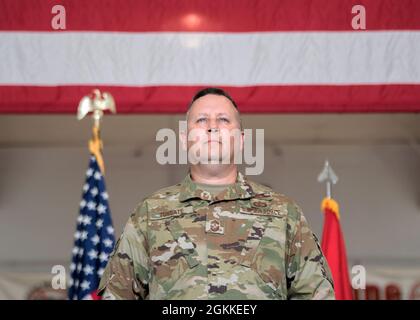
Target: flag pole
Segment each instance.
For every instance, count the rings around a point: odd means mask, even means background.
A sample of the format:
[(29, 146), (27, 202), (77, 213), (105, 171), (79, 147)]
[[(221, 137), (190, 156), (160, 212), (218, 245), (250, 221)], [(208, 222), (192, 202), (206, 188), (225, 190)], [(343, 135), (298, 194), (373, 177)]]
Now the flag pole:
[(105, 109), (116, 113), (114, 100), (109, 93), (102, 93), (96, 88), (91, 94), (82, 98), (79, 104), (77, 114), (78, 120), (82, 120), (88, 113), (92, 113), (93, 125), (92, 131), (93, 135), (89, 142), (90, 157), (89, 166), (86, 172), (82, 195), (82, 200), (79, 207), (79, 215), (77, 219), (76, 231), (74, 235), (74, 246), (72, 252), (72, 261), (70, 266), (71, 276), (69, 284), (68, 297), (72, 300), (89, 299), (100, 300), (97, 290), (102, 276), (106, 269), (107, 262), (115, 244), (115, 233), (112, 224), (111, 212), (109, 205), (104, 176), (104, 163), (102, 155), (103, 144), (100, 135), (100, 126)]
[(97, 161), (103, 175), (105, 172), (105, 168), (103, 159), (102, 155), (103, 143), (100, 137), (100, 127), (103, 116), (105, 110), (109, 110), (113, 113), (116, 113), (116, 109), (115, 102), (111, 94), (107, 92), (101, 93), (100, 89), (94, 89), (91, 94), (83, 97), (80, 101), (78, 107), (78, 111), (77, 116), (78, 120), (82, 120), (88, 113), (92, 113), (93, 124), (92, 131), (92, 139), (89, 140), (89, 149), (92, 154), (96, 157)]
[(344, 238), (340, 224), (339, 203), (332, 198), (332, 186), (338, 182), (338, 178), (330, 165), (327, 159), (324, 164), (324, 167), (318, 177), (318, 182), (322, 183), (326, 182), (326, 196), (322, 201), (321, 206), (321, 210), (324, 214), (324, 224), (321, 247), (329, 265), (333, 277), (335, 296), (337, 300), (352, 300), (352, 290), (349, 278), (348, 270), (347, 257)]
[(332, 186), (338, 182), (338, 176), (337, 176), (329, 163), (328, 158), (324, 163), (324, 167), (318, 177), (318, 182), (322, 183), (325, 182), (326, 184), (326, 196), (323, 200), (321, 204), (321, 209), (323, 213), (326, 207), (331, 208), (336, 215), (339, 220), (340, 218), (338, 204), (332, 197)]
[(338, 182), (338, 178), (337, 176), (330, 165), (328, 159), (324, 162), (324, 167), (318, 177), (318, 182), (322, 183), (322, 182), (326, 181), (326, 197), (330, 199), (332, 198), (332, 185), (337, 183)]

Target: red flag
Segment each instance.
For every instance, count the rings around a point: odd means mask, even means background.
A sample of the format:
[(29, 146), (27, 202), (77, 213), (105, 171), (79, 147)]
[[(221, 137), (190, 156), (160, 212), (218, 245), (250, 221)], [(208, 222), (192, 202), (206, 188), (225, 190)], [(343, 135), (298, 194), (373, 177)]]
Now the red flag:
[(332, 273), (334, 284), (335, 295), (337, 300), (353, 300), (352, 290), (349, 278), (348, 269), (347, 258), (344, 239), (340, 224), (340, 219), (338, 203), (334, 200), (330, 198), (324, 198), (321, 205), (322, 210), (325, 215), (325, 220), (322, 238), (322, 243), (321, 245), (322, 249)]

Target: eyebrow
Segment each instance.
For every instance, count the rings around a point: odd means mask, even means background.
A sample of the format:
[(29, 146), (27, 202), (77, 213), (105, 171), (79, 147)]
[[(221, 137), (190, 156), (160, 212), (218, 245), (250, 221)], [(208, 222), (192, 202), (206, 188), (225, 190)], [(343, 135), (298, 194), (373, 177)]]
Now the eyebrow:
[[(208, 116), (208, 114), (206, 113), (199, 113), (197, 116), (197, 117), (202, 116)], [(226, 113), (218, 113), (217, 116), (230, 116)]]

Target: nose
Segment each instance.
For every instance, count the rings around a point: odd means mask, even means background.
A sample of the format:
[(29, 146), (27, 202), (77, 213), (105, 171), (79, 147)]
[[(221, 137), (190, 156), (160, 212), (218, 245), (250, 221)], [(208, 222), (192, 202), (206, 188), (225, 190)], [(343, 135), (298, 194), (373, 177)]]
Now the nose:
[(213, 132), (217, 132), (219, 128), (218, 127), (217, 121), (215, 119), (211, 119), (208, 123), (208, 127), (207, 130), (209, 133)]

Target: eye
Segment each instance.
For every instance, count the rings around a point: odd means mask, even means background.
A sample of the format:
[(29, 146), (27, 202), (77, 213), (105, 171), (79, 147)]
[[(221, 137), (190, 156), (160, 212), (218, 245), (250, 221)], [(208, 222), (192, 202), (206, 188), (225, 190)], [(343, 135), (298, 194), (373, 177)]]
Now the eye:
[(198, 118), (196, 121), (196, 123), (204, 123), (207, 119), (204, 117), (200, 117), (202, 118)]
[(226, 123), (230, 123), (230, 120), (228, 118), (224, 117), (220, 117), (219, 120)]

